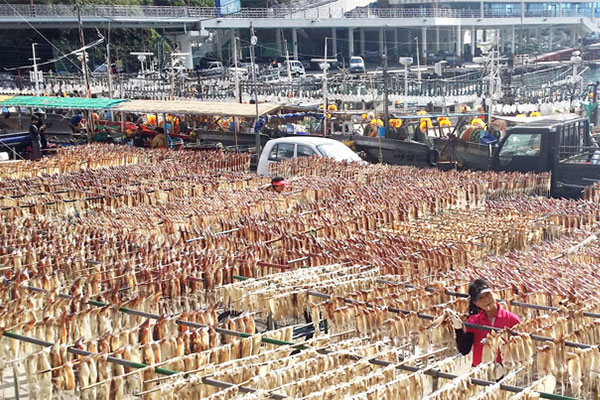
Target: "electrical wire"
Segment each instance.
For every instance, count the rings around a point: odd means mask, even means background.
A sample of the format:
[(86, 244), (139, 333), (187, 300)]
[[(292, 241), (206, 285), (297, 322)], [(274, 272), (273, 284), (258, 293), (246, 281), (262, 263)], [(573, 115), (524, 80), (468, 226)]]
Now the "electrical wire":
[[(61, 56), (41, 63), (37, 63), (37, 67), (54, 63), (72, 55), (86, 51), (86, 50), (104, 42), (104, 37), (98, 32), (100, 36), (98, 40), (83, 47), (70, 52), (70, 53)], [(14, 71), (20, 69), (25, 69), (34, 68), (34, 65), (30, 65), (26, 66), (22, 66), (10, 68), (3, 68), (7, 71)]]
[[(60, 54), (64, 56), (64, 53), (57, 47), (44, 35), (29, 22), (23, 15), (18, 12), (16, 8), (6, 0), (2, 1), (11, 8), (16, 15), (17, 15), (28, 25), (39, 35), (47, 42), (51, 45), (53, 49), (57, 51)], [(67, 58), (79, 71), (83, 72), (83, 71), (80, 66), (76, 64), (73, 60)]]

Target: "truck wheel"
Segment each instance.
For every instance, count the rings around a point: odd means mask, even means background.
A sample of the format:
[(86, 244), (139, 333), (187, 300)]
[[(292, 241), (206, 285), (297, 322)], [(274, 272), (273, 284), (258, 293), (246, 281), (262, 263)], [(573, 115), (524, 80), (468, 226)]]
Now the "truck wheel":
[(438, 150), (434, 149), (430, 149), (427, 156), (427, 162), (430, 166), (434, 167), (437, 166), (440, 156)]

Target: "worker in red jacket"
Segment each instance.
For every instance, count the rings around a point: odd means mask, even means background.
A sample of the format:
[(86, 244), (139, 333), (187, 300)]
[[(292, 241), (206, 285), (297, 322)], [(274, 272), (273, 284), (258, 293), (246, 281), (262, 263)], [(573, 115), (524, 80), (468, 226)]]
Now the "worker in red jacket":
[[(487, 282), (482, 279), (476, 279), (469, 285), (469, 311), (470, 315), (466, 322), (474, 324), (499, 328), (511, 328), (520, 322), (518, 316), (511, 312), (502, 308), (495, 298), (492, 290)], [(483, 345), (481, 341), (489, 334), (488, 330), (473, 328), (469, 327), (465, 328), (463, 322), (455, 312), (451, 312), (451, 321), (456, 333), (456, 340), (459, 351), (464, 355), (468, 354), (473, 349), (472, 364), (474, 366), (481, 364)], [(503, 376), (503, 370), (499, 353), (496, 359), (496, 378), (499, 379)]]

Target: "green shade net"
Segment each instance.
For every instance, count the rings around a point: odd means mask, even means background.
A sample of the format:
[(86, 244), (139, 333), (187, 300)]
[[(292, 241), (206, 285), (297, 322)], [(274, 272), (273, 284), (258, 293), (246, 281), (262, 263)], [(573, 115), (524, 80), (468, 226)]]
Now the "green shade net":
[(0, 102), (0, 106), (6, 107), (41, 108), (75, 109), (92, 110), (108, 109), (128, 100), (125, 99), (90, 98), (64, 97), (58, 97), (42, 96), (38, 97), (34, 96), (17, 96)]

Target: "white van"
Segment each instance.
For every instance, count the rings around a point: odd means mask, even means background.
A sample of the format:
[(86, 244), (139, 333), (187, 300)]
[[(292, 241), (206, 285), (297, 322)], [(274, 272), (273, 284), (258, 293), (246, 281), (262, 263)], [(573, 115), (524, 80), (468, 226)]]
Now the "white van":
[(364, 61), (362, 57), (358, 56), (354, 56), (350, 58), (350, 72), (353, 73), (364, 73), (366, 69)]
[(339, 161), (354, 161), (363, 162), (363, 160), (347, 146), (340, 142), (332, 139), (306, 136), (291, 136), (268, 141), (263, 149), (257, 165), (257, 174), (263, 176), (269, 176), (269, 165), (272, 163), (294, 158), (299, 157), (306, 157), (315, 155), (331, 157)]
[(301, 61), (295, 60), (286, 60), (284, 63), (284, 67), (282, 73), (287, 74), (287, 64), (289, 63), (291, 75), (296, 77), (300, 76), (304, 76), (306, 75), (304, 66)]

